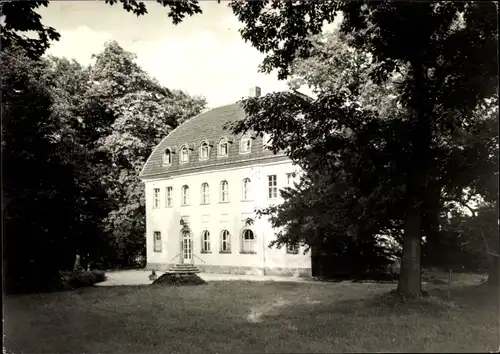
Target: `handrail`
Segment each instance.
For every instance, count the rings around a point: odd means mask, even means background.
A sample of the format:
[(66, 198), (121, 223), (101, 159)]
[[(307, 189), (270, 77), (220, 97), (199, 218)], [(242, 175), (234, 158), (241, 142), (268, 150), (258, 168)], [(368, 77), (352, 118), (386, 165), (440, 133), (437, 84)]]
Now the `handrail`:
[(169, 263), (173, 261), (175, 258), (179, 256), (180, 258), (180, 253), (179, 253), (173, 257), (170, 261)]
[(205, 261), (200, 257), (193, 253), (193, 256), (197, 258), (203, 262), (204, 263), (206, 263), (206, 261)]

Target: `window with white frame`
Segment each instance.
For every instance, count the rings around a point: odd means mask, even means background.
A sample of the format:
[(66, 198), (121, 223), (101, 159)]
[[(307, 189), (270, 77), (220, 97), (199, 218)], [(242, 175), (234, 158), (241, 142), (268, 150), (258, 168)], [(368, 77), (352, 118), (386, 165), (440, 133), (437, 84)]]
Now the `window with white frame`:
[(224, 203), (229, 202), (229, 195), (228, 182), (224, 180), (224, 181), (221, 182), (220, 189), (220, 202)]
[(162, 243), (161, 232), (157, 231), (156, 230), (153, 234), (154, 242), (154, 252), (161, 252), (162, 250)]
[(244, 178), (242, 184), (242, 199), (246, 201), (249, 200), (250, 200), (251, 196), (250, 197), (251, 191), (251, 180), (248, 178)]
[(209, 145), (207, 142), (203, 142), (200, 147), (200, 160), (205, 160), (209, 158)]
[(184, 185), (181, 190), (181, 197), (182, 205), (188, 205), (189, 203), (189, 187), (186, 185)]
[(163, 157), (163, 166), (166, 166), (171, 165), (172, 159), (172, 155), (170, 150), (168, 149), (167, 148), (164, 152)]
[(267, 133), (264, 133), (262, 139), (262, 143), (264, 151), (265, 150), (267, 149), (268, 150), (270, 149), (270, 145), (271, 135)]
[(201, 187), (201, 204), (209, 204), (209, 187), (208, 183), (203, 183)]
[(247, 136), (243, 136), (240, 140), (240, 153), (250, 153), (251, 149), (251, 138)]
[(255, 236), (252, 230), (248, 229), (244, 229), (242, 233), (242, 247), (241, 252), (244, 253), (255, 253), (255, 244), (256, 244), (255, 240)]
[(211, 251), (210, 242), (210, 234), (208, 230), (204, 230), (202, 233), (202, 248), (201, 252), (204, 253), (208, 253)]
[(299, 246), (296, 244), (287, 244), (286, 250), (288, 254), (298, 254), (299, 250)]
[(287, 186), (292, 187), (294, 182), (295, 174), (296, 173), (287, 173), (286, 176), (286, 180)]
[(277, 183), (277, 176), (275, 175), (269, 175), (268, 178), (268, 197), (269, 199), (273, 199), (277, 198), (278, 195), (277, 190), (278, 192)]
[(173, 189), (172, 187), (166, 187), (165, 197), (166, 199), (166, 207), (172, 207)]
[(160, 189), (158, 188), (154, 188), (153, 191), (153, 209), (156, 209), (160, 207)]
[(225, 138), (221, 138), (218, 144), (218, 156), (227, 156), (228, 154), (229, 144), (227, 139)]
[(187, 146), (185, 145), (181, 148), (180, 155), (180, 161), (181, 163), (185, 163), (189, 162), (189, 150)]
[(231, 245), (230, 234), (228, 230), (224, 230), (221, 232), (220, 245), (220, 252), (225, 253), (230, 253), (231, 251)]

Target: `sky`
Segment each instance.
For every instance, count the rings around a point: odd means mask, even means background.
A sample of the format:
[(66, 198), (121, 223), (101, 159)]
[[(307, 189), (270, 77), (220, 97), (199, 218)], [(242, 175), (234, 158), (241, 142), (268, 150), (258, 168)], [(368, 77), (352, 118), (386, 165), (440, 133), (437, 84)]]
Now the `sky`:
[[(264, 56), (249, 44), (244, 42), (238, 31), (240, 25), (226, 2), (200, 1), (204, 13), (185, 18), (181, 24), (173, 25), (167, 14), (167, 9), (153, 1), (146, 2), (149, 14), (138, 17), (122, 9), (121, 4), (109, 5), (102, 0), (80, 1), (52, 1), (48, 7), (38, 10), (44, 24), (55, 28), (61, 35), (59, 42), (53, 42), (47, 54), (75, 59), (85, 65), (92, 63), (91, 55), (103, 50), (104, 43), (109, 40), (115, 40), (126, 50), (136, 54), (138, 64), (163, 85), (172, 89), (180, 89), (192, 95), (200, 95), (205, 97), (210, 108), (235, 102), (248, 94), (250, 87), (259, 86), (263, 94), (287, 89), (286, 81), (279, 81), (275, 73), (267, 75), (259, 72), (258, 68)], [(308, 89), (300, 91), (307, 93)]]

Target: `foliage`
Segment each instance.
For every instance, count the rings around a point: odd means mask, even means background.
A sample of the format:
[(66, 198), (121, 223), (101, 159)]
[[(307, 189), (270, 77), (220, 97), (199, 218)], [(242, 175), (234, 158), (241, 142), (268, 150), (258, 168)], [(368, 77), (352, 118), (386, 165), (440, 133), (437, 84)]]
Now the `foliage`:
[[(23, 48), (28, 56), (33, 59), (41, 57), (50, 45), (50, 41), (57, 40), (61, 37), (53, 27), (44, 26), (41, 22), (41, 16), (35, 11), (41, 6), (48, 7), (50, 0), (25, 1), (11, 0), (5, 0), (0, 3), (0, 15), (4, 17), (4, 21), (0, 26), (0, 41), (5, 49), (13, 46), (17, 46)], [(202, 12), (201, 8), (196, 0), (157, 0), (162, 6), (170, 9), (168, 15), (174, 24), (178, 24), (187, 16), (191, 16)], [(124, 10), (139, 16), (147, 13), (146, 5), (142, 1), (132, 0), (120, 0)], [(36, 38), (31, 38), (23, 33), (30, 31), (36, 33)], [(105, 4), (114, 5), (119, 0), (104, 0)]]
[(109, 243), (115, 252), (114, 258), (123, 265), (133, 264), (136, 257), (145, 253), (145, 202), (144, 187), (138, 176), (142, 167), (155, 146), (177, 125), (200, 112), (205, 105), (205, 99), (190, 96), (181, 91), (168, 89), (162, 86), (135, 63), (135, 55), (122, 49), (117, 42), (108, 42), (105, 46), (104, 51), (95, 56), (96, 62), (90, 69), (91, 84), (85, 95), (84, 107), (88, 109), (82, 111), (88, 114), (82, 122), (93, 121), (95, 108), (104, 115), (93, 138), (93, 144), (104, 157), (100, 162), (103, 170), (101, 181), (106, 187), (108, 197), (112, 205), (112, 209), (104, 221), (104, 226), (109, 236)]
[(102, 282), (106, 280), (106, 276), (104, 271), (96, 270), (88, 271), (78, 270), (69, 273), (63, 274), (63, 283), (67, 286), (74, 289), (75, 288), (85, 287), (92, 286), (97, 283)]
[(171, 286), (192, 285), (203, 285), (208, 283), (195, 274), (183, 274), (169, 273), (165, 273), (157, 279), (153, 281), (152, 285), (159, 286), (157, 285), (166, 286)]
[[(320, 33), (324, 21), (331, 22), (339, 10), (344, 16), (340, 29), (350, 45), (360, 53), (369, 53), (374, 60), (370, 76), (375, 84), (384, 84), (397, 72), (401, 77), (396, 88), (398, 101), (405, 114), (399, 110), (383, 112), (387, 115), (381, 119), (350, 97), (352, 93), (336, 89), (323, 93), (315, 101), (302, 100), (281, 94), (262, 98), (258, 104), (251, 99), (245, 106), (251, 118), (235, 127), (237, 132), (249, 129), (273, 134), (272, 144), (274, 149), (281, 149), (309, 172), (340, 165), (345, 172), (343, 178), (347, 183), (342, 184), (341, 173), (334, 174), (335, 188), (352, 191), (345, 193), (343, 199), (350, 193), (352, 202), (347, 210), (356, 212), (344, 214), (348, 224), (353, 225), (357, 234), (379, 232), (389, 220), (396, 220), (403, 224), (404, 234), (401, 274), (398, 289), (404, 296), (420, 295), (420, 245), (423, 233), (434, 233), (443, 188), (461, 179), (461, 173), (444, 173), (442, 166), (451, 167), (449, 144), (459, 130), (468, 131), (475, 120), (474, 113), (483, 100), (494, 95), (497, 89), (497, 30), (496, 5), (492, 2), (464, 2), (458, 3), (422, 2), (294, 2), (271, 0), (258, 2), (231, 1), (230, 6), (243, 24), (242, 37), (267, 55), (262, 65), (264, 70), (278, 69), (281, 77), (287, 76), (295, 58), (309, 58), (314, 51), (312, 35)], [(474, 161), (475, 166), (484, 163), (484, 157)], [(329, 193), (330, 202), (338, 203)]]
[(5, 261), (6, 291), (39, 290), (57, 283), (59, 270), (69, 268), (73, 266), (76, 243), (72, 236), (75, 229), (75, 222), (78, 218), (75, 207), (78, 188), (74, 182), (78, 173), (66, 157), (69, 153), (67, 144), (60, 143), (59, 139), (60, 123), (52, 114), (51, 82), (43, 75), (46, 69), (44, 63), (30, 60), (22, 49), (13, 49), (1, 53), (2, 101), (2, 164), (4, 235), (4, 248), (3, 257)]

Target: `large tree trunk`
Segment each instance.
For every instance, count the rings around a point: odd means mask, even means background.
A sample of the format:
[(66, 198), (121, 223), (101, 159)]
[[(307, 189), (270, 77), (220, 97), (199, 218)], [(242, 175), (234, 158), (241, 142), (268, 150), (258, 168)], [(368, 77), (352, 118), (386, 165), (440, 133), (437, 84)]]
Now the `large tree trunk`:
[[(492, 239), (491, 245), (488, 256), (489, 265), (488, 274), (488, 278), (487, 282), (489, 285), (497, 287), (500, 286), (500, 239), (497, 233)], [(499, 204), (498, 197), (495, 203), (496, 213), (499, 216)]]
[(429, 98), (429, 93), (425, 81), (427, 73), (427, 68), (421, 64), (419, 58), (414, 58), (411, 64), (414, 81), (412, 96), (408, 103), (414, 114), (413, 136), (410, 146), (411, 150), (406, 186), (406, 209), (404, 225), (403, 251), (400, 274), (397, 291), (402, 297), (417, 297), (421, 295), (421, 266), (422, 210), (427, 193), (428, 168), (432, 165), (430, 151), (432, 136), (430, 124), (433, 108), (433, 102)]
[[(403, 255), (402, 255), (401, 266), (397, 292), (404, 297), (416, 297), (421, 295), (421, 269), (420, 265), (421, 245), (421, 222), (422, 218), (421, 207), (422, 205), (417, 198), (412, 196), (413, 192), (417, 190), (410, 185), (409, 188), (406, 214), (404, 222)], [(419, 183), (415, 180), (409, 183)]]

